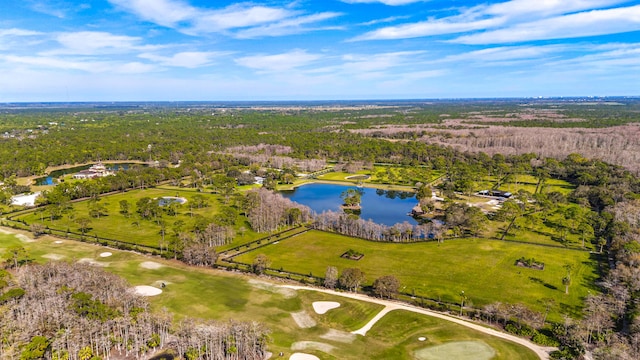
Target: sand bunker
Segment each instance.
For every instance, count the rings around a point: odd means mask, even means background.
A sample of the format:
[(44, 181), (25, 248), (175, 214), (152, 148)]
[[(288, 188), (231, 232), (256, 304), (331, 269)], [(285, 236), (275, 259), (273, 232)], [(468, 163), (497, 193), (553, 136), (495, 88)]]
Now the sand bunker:
[(416, 359), (421, 360), (447, 360), (451, 359), (464, 360), (487, 360), (492, 359), (495, 355), (495, 350), (484, 342), (478, 341), (461, 341), (459, 342), (453, 342), (421, 349), (414, 352)]
[(55, 244), (61, 244), (64, 242), (60, 240), (57, 241), (54, 241)]
[(162, 293), (162, 290), (154, 287), (145, 285), (140, 285), (142, 286), (135, 286), (134, 288), (134, 292), (139, 295), (144, 296), (154, 296), (158, 295)]
[(83, 258), (77, 261), (79, 263), (83, 263), (95, 266), (103, 267), (107, 267), (109, 265), (108, 263), (100, 262), (90, 258)]
[(336, 302), (328, 301), (317, 301), (312, 304), (314, 311), (318, 314), (324, 314), (330, 310), (340, 307), (340, 303)]
[(426, 340), (426, 337), (419, 337), (418, 340), (422, 342)]
[(51, 253), (49, 254), (42, 255), (43, 258), (54, 260), (60, 260), (64, 258), (66, 256), (58, 254), (53, 254)]
[(330, 329), (327, 333), (320, 336), (320, 338), (333, 341), (345, 343), (351, 343), (356, 339), (356, 335), (354, 334), (333, 329)]
[(23, 234), (15, 234), (16, 237), (23, 242), (30, 243), (30, 242), (34, 242), (35, 240), (30, 238), (27, 236)]
[(284, 288), (267, 282), (252, 279), (248, 281), (252, 287), (283, 295), (286, 298), (292, 298), (297, 296), (296, 290), (288, 288)]
[(150, 261), (141, 262), (139, 266), (146, 269), (158, 269), (162, 267), (163, 267), (163, 265), (159, 263)]
[(310, 354), (300, 353), (294, 353), (288, 358), (291, 360), (320, 360), (319, 358), (315, 356)]
[(110, 252), (103, 252), (99, 254), (100, 257), (104, 257), (103, 258), (112, 256), (112, 253)]
[(301, 328), (311, 328), (317, 325), (314, 319), (305, 311), (299, 311), (301, 312), (291, 313), (291, 314), (293, 318), (297, 325)]

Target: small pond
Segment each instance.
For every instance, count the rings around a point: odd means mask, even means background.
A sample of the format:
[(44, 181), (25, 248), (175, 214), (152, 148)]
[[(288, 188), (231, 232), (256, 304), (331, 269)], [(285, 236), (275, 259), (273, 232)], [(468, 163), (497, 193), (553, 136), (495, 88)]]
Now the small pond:
[[(93, 164), (87, 164), (89, 165), (78, 166), (70, 168), (62, 169), (53, 171), (49, 174), (47, 176), (34, 179), (34, 183), (38, 186), (47, 185), (53, 185), (57, 183), (57, 179), (63, 176), (76, 173), (85, 170), (89, 169)], [(129, 167), (134, 165), (147, 166), (146, 164), (126, 163), (122, 163), (114, 164), (104, 163), (105, 167), (110, 170), (114, 171), (123, 170), (127, 170)]]
[[(374, 222), (391, 226), (397, 223), (401, 223), (406, 221), (414, 225), (418, 223), (413, 217), (407, 215), (417, 203), (414, 193), (367, 188), (357, 188), (363, 192), (361, 200), (361, 211), (360, 218), (367, 220), (371, 219)], [(341, 211), (342, 200), (340, 196), (343, 191), (357, 187), (351, 186), (312, 183), (304, 185), (297, 188), (293, 191), (284, 191), (280, 193), (285, 197), (300, 204), (307, 206), (317, 213), (329, 210), (336, 211)]]
[(161, 206), (165, 206), (172, 203), (181, 204), (187, 203), (187, 199), (186, 199), (182, 197), (162, 197), (158, 199), (158, 205)]

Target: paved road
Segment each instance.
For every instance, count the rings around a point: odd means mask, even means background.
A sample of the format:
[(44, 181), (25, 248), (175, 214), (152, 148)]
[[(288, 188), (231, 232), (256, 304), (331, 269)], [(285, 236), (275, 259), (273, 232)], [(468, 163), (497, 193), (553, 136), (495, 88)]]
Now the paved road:
[(340, 292), (329, 290), (304, 286), (288, 285), (280, 285), (283, 287), (298, 290), (304, 290), (321, 292), (329, 294), (382, 305), (386, 307), (379, 313), (368, 323), (362, 328), (353, 332), (355, 334), (365, 335), (368, 330), (379, 320), (390, 311), (395, 310), (403, 310), (443, 319), (481, 332), (487, 334), (513, 342), (526, 347), (536, 353), (541, 360), (548, 360), (550, 351), (558, 350), (556, 348), (544, 347), (522, 338), (509, 334), (505, 333), (470, 322), (457, 317), (452, 316), (398, 302), (374, 298), (361, 294)]

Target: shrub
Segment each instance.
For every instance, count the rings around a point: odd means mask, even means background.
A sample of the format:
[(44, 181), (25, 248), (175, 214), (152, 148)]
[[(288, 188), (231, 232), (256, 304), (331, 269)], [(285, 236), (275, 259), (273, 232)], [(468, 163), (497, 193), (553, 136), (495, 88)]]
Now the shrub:
[(532, 339), (533, 342), (540, 345), (544, 346), (555, 347), (559, 346), (560, 344), (555, 338), (551, 337), (539, 332), (536, 332)]

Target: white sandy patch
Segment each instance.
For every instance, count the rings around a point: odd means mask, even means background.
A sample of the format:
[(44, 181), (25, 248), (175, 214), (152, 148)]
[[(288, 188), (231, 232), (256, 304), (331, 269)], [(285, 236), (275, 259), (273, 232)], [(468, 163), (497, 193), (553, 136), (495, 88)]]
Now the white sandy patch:
[(110, 266), (108, 265), (110, 264), (103, 262), (99, 262), (93, 259), (89, 258), (83, 258), (77, 261), (79, 263), (84, 263), (95, 266), (104, 267)]
[(150, 261), (141, 262), (139, 266), (146, 269), (158, 269), (162, 267), (163, 267), (163, 265), (159, 263)]
[(354, 334), (333, 329), (330, 329), (327, 333), (320, 336), (320, 338), (333, 341), (345, 343), (351, 343), (356, 339), (356, 335)]
[(293, 298), (297, 296), (296, 290), (288, 288), (286, 288), (266, 282), (253, 279), (248, 281), (252, 287), (283, 295), (286, 298)]
[(0, 233), (5, 234), (14, 234), (13, 232), (6, 230), (2, 228), (0, 228)]
[(289, 360), (320, 360), (319, 358), (313, 355), (304, 353), (293, 353), (289, 358)]
[(103, 252), (99, 254), (99, 256), (105, 258), (105, 257), (109, 257), (113, 255), (111, 252)]
[(155, 287), (144, 285), (140, 285), (142, 286), (135, 286), (134, 288), (134, 292), (139, 295), (144, 296), (154, 296), (158, 295), (162, 293), (162, 290)]
[(419, 337), (418, 340), (422, 342), (426, 340), (426, 337)]
[(54, 260), (60, 260), (64, 258), (65, 256), (63, 255), (50, 253), (48, 254), (42, 255), (43, 258)]
[(61, 244), (64, 242), (60, 240), (57, 241), (54, 241), (55, 244)]
[(324, 352), (329, 353), (333, 351), (335, 347), (329, 344), (319, 342), (309, 341), (299, 341), (301, 342), (296, 342), (291, 345), (291, 349), (295, 351), (306, 350), (316, 350)]
[(311, 328), (317, 325), (314, 319), (305, 311), (299, 311), (301, 312), (291, 313), (291, 314), (293, 318), (297, 325), (301, 328)]
[(340, 307), (340, 303), (331, 301), (317, 301), (312, 304), (314, 311), (318, 314), (324, 314), (330, 310)]
[(32, 194), (24, 194), (16, 195), (11, 198), (11, 204), (13, 205), (24, 206), (34, 206), (36, 198), (40, 195), (41, 192), (36, 192)]
[(30, 238), (27, 236), (23, 234), (15, 234), (16, 237), (23, 242), (30, 243), (35, 241), (34, 239)]
[(491, 200), (487, 202), (487, 204), (492, 205), (498, 205), (499, 203), (499, 201), (497, 200)]

